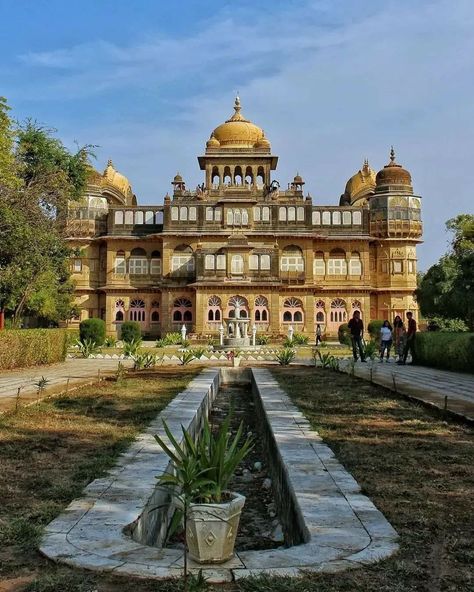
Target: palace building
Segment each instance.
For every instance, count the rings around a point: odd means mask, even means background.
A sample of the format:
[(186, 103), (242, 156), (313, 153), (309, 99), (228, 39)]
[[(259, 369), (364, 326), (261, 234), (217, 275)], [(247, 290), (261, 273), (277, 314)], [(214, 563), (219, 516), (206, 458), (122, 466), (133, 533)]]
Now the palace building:
[(91, 169), (88, 191), (81, 204), (70, 204), (67, 225), (70, 244), (78, 249), (71, 265), (81, 317), (71, 321), (72, 327), (89, 316), (105, 319), (108, 334), (119, 334), (123, 320), (139, 321), (144, 335), (159, 336), (186, 325), (188, 333), (200, 336), (217, 334), (223, 318), (232, 315), (236, 301), (259, 331), (274, 336), (287, 334), (289, 327), (313, 337), (318, 322), (328, 337), (337, 335), (338, 327), (359, 310), (365, 322), (418, 312), (413, 293), (416, 287), (416, 247), (422, 238), (421, 199), (413, 194), (411, 174), (396, 162), (393, 148), (388, 163), (376, 174), (365, 160), (362, 169), (348, 180), (338, 206), (314, 204), (299, 173), (284, 189), (272, 176), (278, 161), (263, 130), (243, 116), (239, 98), (235, 99), (234, 114), (211, 133), (204, 154), (197, 158), (205, 180), (194, 190), (189, 190), (179, 173), (174, 177), (172, 195), (165, 195), (163, 206), (138, 205), (129, 181), (109, 162), (103, 174)]

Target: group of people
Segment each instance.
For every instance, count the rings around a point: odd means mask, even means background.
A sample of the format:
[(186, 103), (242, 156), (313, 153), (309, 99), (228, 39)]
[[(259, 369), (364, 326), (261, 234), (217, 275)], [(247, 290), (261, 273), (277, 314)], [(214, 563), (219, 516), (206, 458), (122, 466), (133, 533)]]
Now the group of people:
[[(386, 361), (389, 362), (391, 348), (394, 343), (398, 364), (405, 364), (409, 353), (413, 354), (413, 350), (417, 325), (412, 313), (407, 311), (407, 328), (398, 314), (395, 318), (392, 326), (388, 320), (385, 320), (380, 330), (380, 360), (382, 363), (386, 354)], [(359, 355), (362, 362), (366, 362), (365, 351), (363, 340), (364, 326), (360, 315), (360, 311), (356, 310), (353, 315), (348, 324), (351, 337), (354, 361), (357, 361)]]

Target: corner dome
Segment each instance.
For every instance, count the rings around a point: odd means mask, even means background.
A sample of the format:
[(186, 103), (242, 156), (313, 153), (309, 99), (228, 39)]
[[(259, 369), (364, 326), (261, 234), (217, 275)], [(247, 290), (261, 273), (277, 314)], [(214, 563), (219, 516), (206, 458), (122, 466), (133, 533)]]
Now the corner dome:
[(345, 188), (344, 194), (341, 196), (340, 205), (355, 205), (358, 201), (357, 205), (363, 205), (366, 201), (367, 196), (374, 192), (376, 184), (376, 172), (371, 168), (367, 159), (365, 160), (362, 168), (347, 181)]
[(132, 193), (131, 185), (128, 179), (123, 175), (116, 170), (113, 165), (112, 160), (109, 159), (107, 166), (102, 176), (103, 178), (103, 184), (111, 185), (120, 191), (124, 196), (129, 197)]
[(392, 145), (390, 156), (390, 162), (381, 170), (376, 174), (376, 192), (381, 192), (388, 191), (392, 188), (395, 190), (409, 190), (413, 192), (411, 174), (399, 164), (395, 162), (395, 153)]
[(244, 117), (241, 113), (241, 106), (239, 97), (236, 97), (234, 107), (235, 113), (224, 123), (215, 128), (210, 137), (206, 145), (207, 148), (233, 149), (264, 149), (270, 152), (270, 142), (265, 137), (262, 129)]

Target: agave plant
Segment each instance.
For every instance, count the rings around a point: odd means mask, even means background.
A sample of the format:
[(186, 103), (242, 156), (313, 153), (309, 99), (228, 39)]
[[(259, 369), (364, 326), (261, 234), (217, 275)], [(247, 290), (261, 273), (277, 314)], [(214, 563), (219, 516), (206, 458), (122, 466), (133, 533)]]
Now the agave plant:
[(91, 339), (86, 339), (83, 341), (77, 340), (76, 344), (81, 354), (84, 358), (88, 358), (100, 352), (100, 347)]
[(295, 350), (290, 347), (286, 347), (276, 353), (276, 359), (279, 363), (279, 364), (283, 366), (288, 365), (295, 359), (296, 354)]
[(190, 351), (192, 351), (196, 359), (199, 359), (207, 353), (207, 349), (203, 347), (196, 347), (198, 348), (194, 348)]
[(117, 338), (113, 336), (107, 336), (104, 341), (104, 346), (108, 348), (115, 347), (117, 344)]
[(128, 342), (124, 342), (123, 351), (125, 357), (130, 357), (132, 358), (137, 355), (140, 347), (143, 341), (139, 338), (135, 338)]
[(150, 352), (142, 352), (138, 351), (135, 355), (131, 356), (134, 362), (134, 370), (146, 369), (150, 368), (156, 365), (157, 361), (157, 355)]
[(318, 349), (317, 353), (319, 357), (319, 359), (321, 363), (322, 368), (326, 369), (331, 367), (332, 360), (334, 356), (328, 352), (322, 354)]
[(378, 353), (378, 345), (376, 341), (370, 341), (366, 342), (365, 347), (365, 354), (366, 358), (368, 358), (372, 360), (374, 360), (374, 359)]
[(191, 361), (195, 359), (195, 355), (193, 351), (191, 350), (184, 350), (180, 356), (179, 355), (178, 359), (181, 365), (186, 365), (190, 363)]

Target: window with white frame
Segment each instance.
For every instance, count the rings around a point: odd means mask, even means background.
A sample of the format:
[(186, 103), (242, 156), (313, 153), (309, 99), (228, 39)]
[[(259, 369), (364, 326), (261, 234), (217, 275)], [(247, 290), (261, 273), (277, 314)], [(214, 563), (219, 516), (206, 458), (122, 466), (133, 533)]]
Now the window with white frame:
[(214, 208), (212, 207), (206, 207), (206, 221), (213, 221), (214, 219)]
[(349, 275), (354, 275), (358, 276), (362, 275), (362, 265), (360, 257), (361, 256), (357, 253), (352, 253), (349, 262)]
[(402, 274), (403, 272), (403, 261), (401, 260), (393, 260), (392, 263), (392, 270), (393, 274)]
[(125, 252), (123, 251), (118, 251), (115, 258), (115, 273), (120, 274), (126, 274), (126, 267)]
[(300, 206), (300, 207), (297, 208), (297, 221), (304, 221), (305, 219), (305, 208)]
[(231, 273), (234, 274), (243, 274), (244, 270), (244, 261), (242, 256), (240, 255), (233, 255), (231, 261)]
[(330, 225), (331, 223), (331, 212), (327, 211), (324, 211), (322, 214), (322, 224), (325, 225)]
[(123, 225), (124, 221), (124, 215), (123, 211), (116, 211), (114, 215), (114, 221), (115, 225)]
[(195, 206), (191, 206), (188, 213), (189, 215), (189, 221), (196, 221), (197, 217), (197, 210)]
[(161, 253), (158, 251), (153, 251), (151, 255), (150, 268), (150, 274), (155, 275), (161, 275), (162, 270)]
[(140, 210), (136, 212), (135, 213), (135, 224), (138, 225), (143, 225), (144, 223), (144, 212)]
[(142, 275), (148, 273), (148, 262), (147, 258), (146, 253), (143, 248), (136, 248), (131, 251), (129, 262), (129, 273), (132, 275)]
[(216, 259), (216, 269), (221, 271), (225, 271), (226, 269), (226, 255), (224, 254), (217, 254)]
[(412, 259), (409, 259), (408, 262), (408, 273), (412, 274), (416, 273), (416, 260)]
[(249, 269), (252, 270), (258, 270), (259, 268), (259, 256), (255, 254), (251, 254), (249, 258)]
[(191, 248), (185, 245), (181, 245), (176, 248), (173, 253), (172, 258), (171, 264), (172, 272), (186, 274), (195, 270), (195, 264), (194, 255)]
[(179, 208), (173, 206), (171, 209), (171, 220), (174, 221), (178, 221), (179, 219)]
[(261, 216), (261, 220), (264, 222), (269, 222), (270, 220), (270, 207), (266, 206), (264, 206), (263, 208), (262, 206)]
[(282, 221), (287, 221), (287, 211), (286, 207), (280, 207), (279, 210), (279, 220)]
[(251, 254), (249, 258), (249, 270), (270, 270), (270, 255), (266, 254)]
[(74, 259), (73, 262), (73, 272), (76, 273), (81, 273), (82, 271), (82, 260), (80, 259)]
[(347, 263), (346, 259), (345, 254), (342, 250), (335, 250), (330, 253), (330, 256), (328, 262), (328, 267), (327, 271), (328, 275), (347, 275)]
[(316, 253), (315, 256), (313, 264), (313, 274), (317, 276), (324, 276), (326, 273), (326, 268), (325, 264), (324, 255), (321, 253)]
[(287, 218), (288, 222), (295, 221), (296, 219), (296, 208), (294, 207), (289, 207), (287, 211)]
[(312, 224), (317, 226), (321, 225), (321, 213), (318, 211), (313, 211), (312, 214)]
[(340, 225), (341, 223), (341, 212), (339, 211), (334, 211), (332, 215), (332, 221), (333, 225)]
[(134, 212), (132, 211), (126, 211), (125, 214), (125, 225), (133, 225), (134, 221)]
[(260, 207), (254, 207), (253, 209), (254, 221), (259, 222), (261, 219), (261, 211)]
[(188, 219), (188, 208), (184, 206), (181, 206), (179, 212), (179, 217), (180, 221), (187, 221)]
[(145, 224), (148, 225), (153, 225), (154, 223), (154, 212), (152, 211), (146, 211), (145, 214)]
[(343, 225), (350, 225), (351, 223), (351, 212), (347, 211), (344, 211), (343, 213), (342, 222), (343, 220)]
[(304, 271), (304, 261), (302, 252), (300, 248), (294, 245), (284, 248), (281, 259), (281, 271), (294, 272), (300, 272)]
[(205, 269), (208, 270), (214, 270), (215, 268), (215, 255), (211, 254), (207, 254), (205, 257)]
[(362, 223), (362, 213), (359, 211), (354, 211), (353, 214), (352, 219), (353, 217), (353, 224), (356, 225), (361, 225)]

